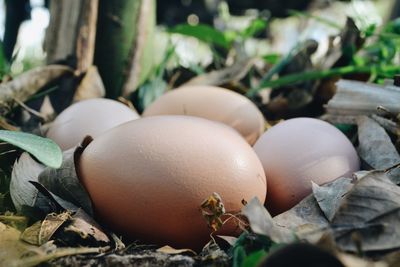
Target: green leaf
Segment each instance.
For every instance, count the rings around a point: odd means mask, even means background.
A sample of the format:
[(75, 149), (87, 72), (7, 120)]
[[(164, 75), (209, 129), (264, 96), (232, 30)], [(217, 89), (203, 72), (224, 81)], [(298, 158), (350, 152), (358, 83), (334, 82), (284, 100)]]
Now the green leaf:
[(259, 250), (257, 251), (252, 253), (246, 257), (243, 261), (241, 265), (241, 267), (254, 267), (258, 266), (259, 262), (267, 255), (267, 252), (264, 250)]
[(264, 30), (267, 26), (267, 22), (265, 19), (257, 18), (252, 21), (248, 27), (241, 32), (241, 36), (245, 39), (252, 37)]
[(182, 24), (176, 26), (168, 31), (171, 33), (176, 33), (189, 36), (194, 37), (202, 41), (207, 43), (216, 45), (229, 50), (231, 43), (226, 39), (224, 34), (210, 26), (202, 24), (197, 25), (193, 26), (188, 24)]
[(46, 138), (40, 137), (32, 134), (21, 132), (10, 131), (4, 130), (0, 130), (0, 140), (11, 144), (24, 150), (28, 152), (38, 159), (42, 163), (50, 167), (57, 168), (61, 166), (62, 160), (62, 154), (61, 150), (58, 145), (51, 140)]
[(0, 40), (0, 78), (1, 80), (3, 76), (9, 72), (9, 65), (5, 56), (3, 52), (3, 44)]
[(281, 55), (280, 54), (273, 53), (265, 55), (262, 57), (264, 61), (268, 63), (273, 65), (278, 63), (281, 58)]
[(144, 84), (138, 89), (137, 100), (138, 109), (141, 111), (145, 110), (146, 108), (147, 107), (163, 94), (166, 90), (168, 85), (165, 81), (158, 77)]
[(244, 247), (242, 246), (236, 246), (233, 253), (233, 267), (241, 267), (243, 262), (246, 257), (246, 252)]

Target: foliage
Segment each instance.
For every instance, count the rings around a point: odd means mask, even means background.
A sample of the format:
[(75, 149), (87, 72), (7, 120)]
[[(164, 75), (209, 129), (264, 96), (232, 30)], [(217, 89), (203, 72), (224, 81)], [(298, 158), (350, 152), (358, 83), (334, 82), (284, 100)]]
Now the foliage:
[(60, 167), (62, 162), (62, 154), (61, 150), (57, 144), (53, 141), (49, 139), (40, 137), (32, 134), (27, 133), (10, 131), (4, 130), (0, 130), (0, 140), (11, 144), (24, 150), (28, 152), (34, 156), (40, 161), (44, 164), (51, 167), (56, 168)]

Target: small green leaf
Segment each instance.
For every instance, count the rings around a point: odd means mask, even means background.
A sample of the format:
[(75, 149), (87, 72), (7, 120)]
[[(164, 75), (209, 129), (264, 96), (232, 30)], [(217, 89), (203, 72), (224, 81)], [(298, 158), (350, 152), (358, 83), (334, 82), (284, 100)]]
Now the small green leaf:
[(21, 132), (10, 131), (4, 130), (0, 130), (0, 140), (11, 144), (24, 150), (28, 152), (38, 159), (39, 161), (48, 166), (53, 168), (57, 168), (61, 166), (62, 160), (62, 154), (61, 150), (58, 145), (51, 140), (46, 138), (40, 137), (32, 134)]
[(282, 58), (280, 54), (272, 53), (270, 54), (265, 55), (261, 58), (265, 59), (263, 60), (268, 63), (273, 65), (278, 63), (281, 58)]
[(254, 267), (258, 266), (259, 262), (267, 255), (267, 252), (263, 250), (259, 250), (257, 251), (252, 253), (246, 257), (243, 261), (241, 265), (241, 267)]
[(236, 246), (233, 253), (233, 267), (241, 267), (243, 262), (247, 255), (246, 254), (245, 248), (242, 246)]
[(252, 37), (264, 30), (267, 26), (268, 25), (266, 20), (265, 19), (257, 18), (252, 21), (248, 27), (241, 32), (241, 36), (245, 39)]
[(188, 24), (182, 24), (176, 26), (168, 31), (171, 33), (176, 33), (180, 34), (194, 37), (204, 42), (216, 45), (226, 49), (229, 49), (231, 43), (226, 39), (224, 34), (210, 26), (201, 24), (193, 26)]

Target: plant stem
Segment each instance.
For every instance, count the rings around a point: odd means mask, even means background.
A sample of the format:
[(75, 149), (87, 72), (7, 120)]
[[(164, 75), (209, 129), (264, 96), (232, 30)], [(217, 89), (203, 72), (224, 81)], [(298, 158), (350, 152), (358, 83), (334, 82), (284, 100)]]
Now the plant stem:
[(357, 73), (376, 73), (383, 76), (389, 76), (388, 73), (393, 73), (400, 72), (400, 66), (396, 66), (390, 65), (392, 66), (348, 66), (330, 69), (331, 70), (316, 70), (293, 74), (284, 76), (275, 80), (262, 82), (258, 87), (253, 88), (247, 92), (247, 97), (252, 97), (258, 92), (267, 88), (275, 88), (290, 85), (301, 83), (306, 81), (322, 79), (331, 77), (336, 76), (340, 76)]

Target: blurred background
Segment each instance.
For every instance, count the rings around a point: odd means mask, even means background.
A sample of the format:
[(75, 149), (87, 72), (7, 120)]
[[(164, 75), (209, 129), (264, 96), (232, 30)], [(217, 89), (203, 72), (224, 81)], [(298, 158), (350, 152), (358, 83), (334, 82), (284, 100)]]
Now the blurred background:
[[(292, 11), (320, 11), (324, 14), (324, 18), (330, 18), (339, 24), (344, 23), (346, 15), (356, 19), (359, 25), (375, 24), (380, 26), (385, 20), (396, 18), (400, 12), (400, 1), (392, 0), (371, 1), (365, 0), (345, 1), (323, 0), (251, 0), (247, 1), (235, 0), (224, 1), (220, 0), (171, 0), (167, 1), (157, 0), (157, 24), (161, 27), (170, 27), (186, 23), (192, 25), (205, 24), (212, 25), (219, 29), (230, 28), (245, 28), (249, 20), (255, 17), (262, 17), (269, 20), (276, 18), (275, 26), (283, 23), (285, 28), (274, 37), (280, 39), (282, 34), (287, 35), (295, 42), (300, 33), (297, 27), (286, 27), (295, 13)], [(49, 5), (51, 1), (47, 0), (0, 0), (0, 35), (2, 42), (3, 54), (7, 61), (11, 62), (11, 72), (17, 74), (34, 66), (42, 64), (45, 60), (46, 54), (43, 49), (43, 43), (46, 29), (50, 20)], [(317, 27), (306, 33), (318, 40), (321, 34), (321, 27)], [(286, 52), (293, 45), (289, 42), (281, 43), (277, 49), (281, 52)], [(264, 36), (274, 33), (274, 24), (270, 24), (266, 31), (258, 35)], [(204, 66), (208, 63), (204, 58)]]
[[(343, 78), (381, 83), (398, 73), (400, 44), (400, 0), (359, 0), (345, 1), (323, 0), (197, 0), (143, 1), (143, 6), (154, 11), (154, 15), (149, 15), (145, 26), (129, 20), (129, 16), (136, 18), (136, 9), (121, 11), (135, 1), (99, 1), (86, 1), (99, 4), (96, 32), (96, 41), (93, 64), (98, 68), (106, 91), (105, 96), (111, 98), (125, 97), (140, 112), (166, 91), (186, 83), (224, 86), (247, 96), (257, 104), (268, 120), (301, 116), (320, 116), (323, 112), (323, 107), (334, 93), (334, 84), (339, 78)], [(71, 42), (71, 48), (76, 45), (73, 40), (82, 29), (69, 29), (67, 24), (85, 13), (79, 1), (11, 0), (1, 0), (0, 5), (0, 78), (8, 80), (23, 72), (39, 66), (55, 63), (67, 65), (85, 74), (86, 69), (79, 70), (76, 52), (64, 51), (57, 58), (57, 52), (64, 43)], [(78, 82), (76, 78), (69, 89), (60, 89), (50, 94), (54, 110), (57, 114), (71, 103)], [(126, 69), (122, 68), (133, 56), (129, 41), (136, 32), (139, 40), (144, 27), (144, 48), (134, 53), (142, 53), (140, 64), (135, 65), (130, 77), (126, 77)], [(121, 32), (114, 28), (122, 26), (128, 30)], [(41, 103), (29, 105), (37, 110)], [(112, 41), (115, 33), (119, 41)]]

